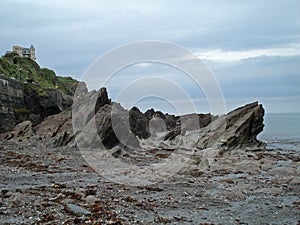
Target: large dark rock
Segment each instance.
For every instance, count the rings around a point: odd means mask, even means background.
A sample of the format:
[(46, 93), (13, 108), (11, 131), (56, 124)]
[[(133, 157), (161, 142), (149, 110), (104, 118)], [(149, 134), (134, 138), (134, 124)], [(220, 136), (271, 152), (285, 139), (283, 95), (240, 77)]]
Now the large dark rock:
[(79, 97), (73, 106), (73, 122), (75, 125), (76, 140), (78, 140), (81, 146), (78, 147), (103, 148), (110, 149), (117, 145), (123, 144), (125, 146), (134, 148), (139, 147), (139, 143), (135, 135), (131, 132), (129, 122), (129, 112), (116, 103), (112, 104), (105, 88), (102, 88), (98, 91), (93, 91)]
[[(98, 129), (94, 133), (89, 135), (87, 138), (90, 142), (94, 137), (95, 141), (99, 136), (105, 147), (110, 148), (120, 143), (114, 134), (111, 124), (111, 102), (105, 88), (102, 88), (98, 91), (93, 91), (85, 94), (82, 92), (80, 96), (77, 96), (77, 102), (78, 106), (75, 105), (73, 109), (75, 113), (75, 118), (73, 122), (71, 111), (64, 112), (54, 115), (49, 116), (42, 121), (35, 129), (37, 135), (49, 145), (53, 147), (56, 147), (68, 145), (74, 146), (75, 135), (81, 136), (81, 141), (84, 137), (84, 133), (83, 131), (88, 129), (92, 130), (91, 126), (94, 121), (97, 125)], [(74, 135), (73, 123), (74, 122), (76, 130)]]
[(264, 148), (265, 144), (257, 139), (257, 135), (263, 130), (264, 124), (263, 125), (264, 109), (260, 103), (259, 105), (257, 101), (234, 110), (230, 112), (226, 115), (222, 115), (215, 119), (212, 123), (205, 127), (200, 130), (199, 135), (199, 140), (197, 144), (199, 149), (204, 149), (210, 147), (219, 147), (226, 150), (239, 149), (248, 149), (252, 150)]
[(147, 117), (141, 112), (140, 111), (137, 107), (133, 107), (129, 112), (129, 121), (130, 127), (132, 132), (140, 138), (143, 139), (149, 138), (150, 137), (149, 126), (149, 121)]
[(98, 96), (97, 97), (95, 108), (95, 112), (97, 112), (100, 108), (101, 107), (107, 104), (109, 105), (111, 104), (111, 100), (108, 98), (108, 94), (106, 88), (105, 89), (104, 87), (100, 89), (97, 93)]
[(257, 140), (257, 135), (263, 131), (264, 125), (263, 120), (264, 122), (264, 110), (261, 104), (258, 104), (258, 102), (253, 102), (255, 103), (248, 104), (235, 110), (227, 114), (226, 121), (227, 121), (226, 126), (225, 138), (224, 145), (229, 148), (241, 148), (251, 146), (255, 147), (255, 146), (259, 147), (265, 144)]
[[(107, 105), (101, 106), (92, 119), (88, 121), (86, 125), (79, 131), (76, 137), (77, 143), (82, 150), (86, 148), (91, 149), (110, 149), (118, 145), (125, 146), (129, 148), (140, 148), (139, 142), (135, 135), (131, 132), (129, 122), (129, 118), (128, 111), (123, 109), (119, 109), (119, 106), (105, 104)], [(78, 121), (80, 125), (80, 121), (78, 120)]]

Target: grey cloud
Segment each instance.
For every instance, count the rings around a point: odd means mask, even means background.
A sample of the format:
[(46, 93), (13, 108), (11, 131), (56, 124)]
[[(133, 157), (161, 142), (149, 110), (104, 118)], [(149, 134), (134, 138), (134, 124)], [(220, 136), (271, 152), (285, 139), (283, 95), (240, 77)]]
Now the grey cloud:
[[(0, 0), (0, 16), (1, 38), (0, 52), (4, 53), (16, 44), (28, 46), (33, 43), (37, 50), (38, 62), (44, 67), (49, 67), (55, 70), (59, 75), (71, 75), (79, 79), (89, 65), (98, 57), (114, 47), (129, 42), (152, 39), (170, 41), (192, 50), (204, 48), (208, 49), (237, 50), (257, 49), (275, 47), (300, 42), (300, 1), (274, 1), (268, 0), (259, 2), (251, 1), (130, 1), (74, 1)], [(236, 97), (299, 96), (299, 57), (261, 57), (233, 63), (216, 63), (208, 62), (215, 73), (227, 97)], [(177, 74), (176, 79), (188, 88), (195, 99), (200, 95), (196, 88), (182, 81), (181, 77)], [(174, 71), (162, 71), (168, 76), (174, 75)]]

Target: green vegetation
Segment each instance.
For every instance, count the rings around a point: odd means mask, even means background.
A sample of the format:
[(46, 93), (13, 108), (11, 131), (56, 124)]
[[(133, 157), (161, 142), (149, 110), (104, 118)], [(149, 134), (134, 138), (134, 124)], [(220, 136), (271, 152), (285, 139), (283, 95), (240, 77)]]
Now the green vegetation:
[(27, 109), (23, 108), (18, 108), (20, 109), (15, 109), (14, 112), (16, 113), (27, 114), (31, 113), (31, 111)]
[[(0, 58), (0, 74), (3, 74), (8, 77), (24, 82), (32, 82), (38, 84), (43, 88), (56, 88), (69, 95), (73, 95), (75, 91), (78, 81), (70, 77), (61, 77), (56, 75), (54, 71), (46, 68), (42, 68), (34, 61), (28, 58), (19, 57), (16, 53), (11, 52), (6, 54)], [(44, 94), (40, 89), (38, 92), (42, 95)]]
[(47, 97), (48, 95), (48, 94), (45, 89), (45, 88), (42, 87), (38, 85), (31, 83), (25, 83), (24, 88), (26, 90), (30, 90), (35, 91), (38, 96), (43, 97)]

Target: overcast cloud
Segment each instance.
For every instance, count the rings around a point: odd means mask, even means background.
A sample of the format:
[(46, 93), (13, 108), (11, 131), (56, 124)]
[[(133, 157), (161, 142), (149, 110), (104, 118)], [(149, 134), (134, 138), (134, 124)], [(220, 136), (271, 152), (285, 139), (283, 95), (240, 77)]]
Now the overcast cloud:
[[(263, 103), (268, 112), (300, 112), (300, 5), (300, 1), (189, 1), (124, 1), (68, 0), (64, 1), (56, 0), (49, 1), (27, 0), (0, 0), (0, 50), (3, 54), (14, 45), (28, 46), (32, 44), (36, 47), (38, 63), (43, 67), (51, 68), (59, 75), (71, 76), (80, 79), (87, 68), (94, 60), (111, 49), (129, 42), (145, 40), (159, 40), (173, 42), (192, 51), (205, 61), (215, 75), (223, 91), (228, 110), (250, 101), (257, 100)], [(108, 86), (111, 97), (116, 96), (120, 88), (136, 78), (141, 74), (169, 77), (180, 82), (184, 75), (173, 68), (167, 68), (160, 65), (142, 66), (137, 65), (122, 71), (116, 76), (120, 78)], [(186, 83), (184, 85), (193, 99), (201, 105), (205, 101), (205, 95)], [(143, 108), (148, 106), (143, 102)]]

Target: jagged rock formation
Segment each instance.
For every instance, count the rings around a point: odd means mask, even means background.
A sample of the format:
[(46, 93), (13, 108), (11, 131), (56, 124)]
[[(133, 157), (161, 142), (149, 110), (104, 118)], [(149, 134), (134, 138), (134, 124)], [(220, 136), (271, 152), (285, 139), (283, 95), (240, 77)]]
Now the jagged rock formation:
[(264, 114), (264, 110), (261, 104), (258, 104), (258, 101), (253, 103), (249, 104), (239, 108), (229, 113), (226, 118), (226, 127), (225, 138), (226, 142), (222, 143), (228, 148), (241, 148), (249, 146), (254, 147), (260, 147), (264, 145), (262, 142), (258, 141), (256, 137), (259, 133), (263, 131), (264, 126), (263, 121)]
[[(140, 148), (139, 139), (147, 139), (152, 135), (151, 132), (167, 132), (161, 141), (162, 149), (173, 149), (180, 148), (183, 142), (187, 143), (189, 142), (188, 146), (199, 149), (216, 148), (225, 150), (245, 148), (252, 149), (264, 147), (264, 144), (257, 140), (257, 135), (262, 131), (264, 126), (263, 122), (264, 110), (262, 106), (256, 102), (244, 106), (232, 111), (226, 115), (216, 116), (209, 114), (191, 114), (178, 117), (157, 112), (152, 109), (142, 113), (139, 109), (135, 107), (130, 110), (125, 110), (120, 104), (111, 102), (105, 88), (102, 88), (98, 91), (88, 92), (76, 97), (77, 99), (73, 106), (73, 115), (68, 111), (46, 117), (43, 122), (33, 128), (34, 131), (39, 140), (43, 140), (45, 144), (55, 147), (68, 145), (75, 146), (75, 139), (80, 141), (81, 147), (99, 147), (110, 149), (118, 145), (131, 148)], [(165, 130), (150, 130), (149, 123), (153, 123), (161, 121), (165, 124)], [(6, 137), (12, 138), (16, 135), (6, 135)], [(23, 133), (15, 130), (12, 132)], [(23, 127), (19, 126), (17, 130)]]
[(254, 102), (234, 110), (225, 115), (220, 116), (216, 119), (208, 126), (200, 130), (199, 135), (200, 137), (196, 147), (203, 149), (210, 147), (222, 147), (222, 149), (241, 149), (245, 148), (254, 149), (258, 149), (266, 146), (265, 144), (257, 140), (257, 135), (262, 131), (264, 126), (263, 122), (264, 110), (261, 104), (258, 104), (258, 102)]

